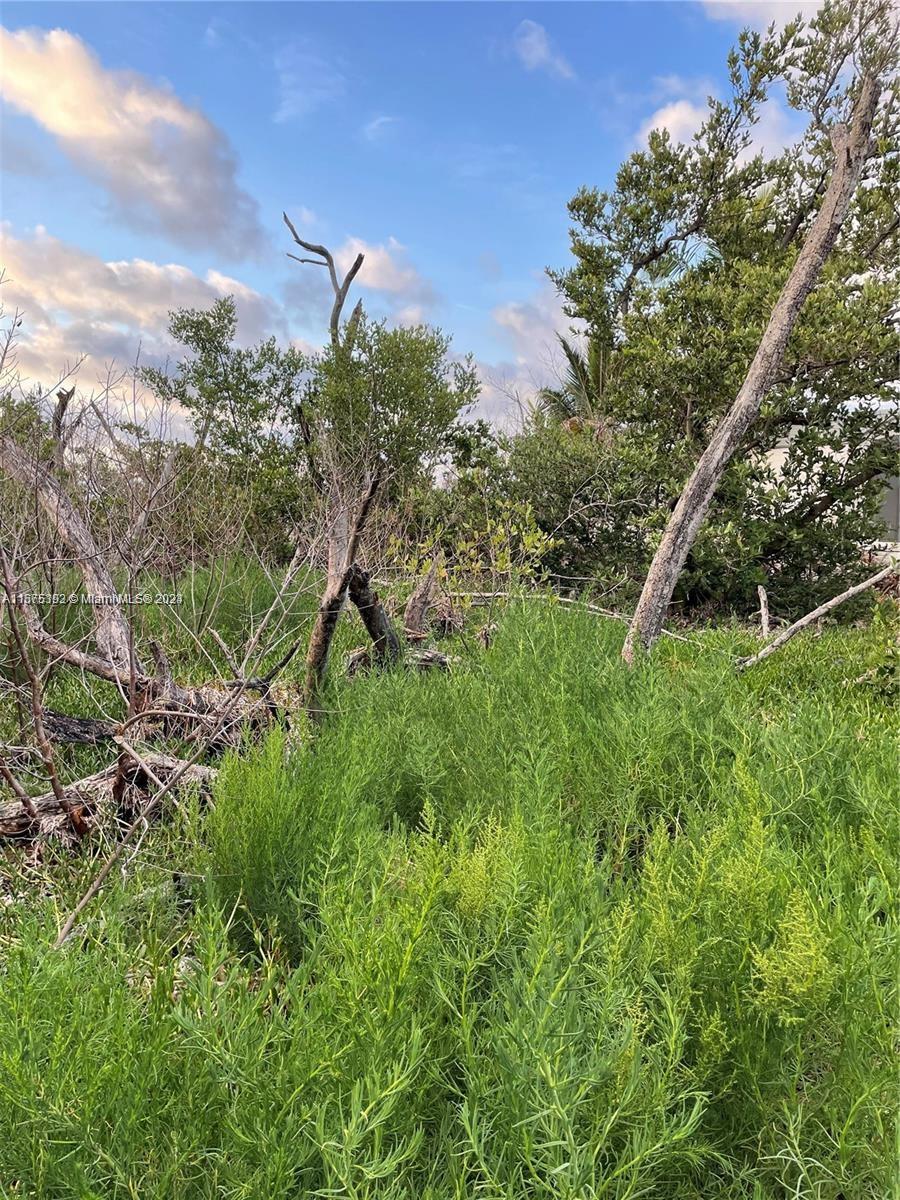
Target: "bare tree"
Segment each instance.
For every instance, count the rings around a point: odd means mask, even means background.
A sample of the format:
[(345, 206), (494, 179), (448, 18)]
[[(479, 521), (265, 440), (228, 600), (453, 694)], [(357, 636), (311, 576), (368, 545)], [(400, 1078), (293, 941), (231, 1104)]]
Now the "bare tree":
[[(327, 557), (327, 579), (308, 646), (306, 665), (306, 708), (312, 717), (319, 717), (319, 696), (327, 669), (330, 649), (340, 614), (346, 603), (361, 541), (382, 476), (381, 462), (373, 462), (364, 469), (364, 485), (361, 494), (338, 464), (339, 456), (328, 445), (322, 445), (322, 458), (314, 476), (325, 506)], [(317, 258), (304, 258), (289, 254), (294, 261), (327, 267), (334, 295), (330, 319), (332, 349), (349, 357), (362, 313), (361, 301), (355, 307), (341, 337), (340, 319), (350, 286), (364, 263), (364, 255), (360, 253), (343, 278), (339, 278), (332, 255), (326, 247), (303, 240), (285, 212), (284, 220), (296, 243)]]

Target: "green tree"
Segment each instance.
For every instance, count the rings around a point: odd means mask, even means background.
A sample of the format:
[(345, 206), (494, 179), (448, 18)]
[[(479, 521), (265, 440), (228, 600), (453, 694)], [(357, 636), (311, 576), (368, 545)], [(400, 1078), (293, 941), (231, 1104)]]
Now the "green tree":
[(323, 463), (331, 473), (357, 482), (378, 466), (391, 493), (396, 496), (415, 482), (430, 479), (437, 464), (461, 440), (460, 420), (478, 396), (478, 381), (471, 359), (455, 360), (450, 354), (450, 339), (439, 330), (425, 325), (390, 329), (384, 322), (371, 322), (360, 314), (356, 319), (351, 343), (332, 344), (311, 360), (310, 409), (312, 431)]
[[(632, 493), (655, 501), (633, 513), (646, 563), (698, 458), (737, 394), (777, 299), (822, 200), (834, 159), (830, 134), (853, 105), (859, 86), (843, 72), (855, 47), (874, 52), (871, 34), (885, 24), (880, 41), (893, 37), (885, 4), (827, 4), (809, 31), (793, 23), (780, 33), (743, 33), (729, 60), (733, 96), (728, 101), (710, 100), (708, 117), (689, 144), (676, 142), (660, 129), (620, 167), (612, 191), (583, 187), (571, 201), (573, 266), (552, 273), (571, 317), (581, 319), (614, 363), (598, 410), (614, 431), (625, 470), (635, 471)], [(879, 111), (873, 141), (843, 229), (795, 326), (784, 360), (742, 449), (729, 464), (679, 582), (676, 600), (690, 606), (722, 601), (740, 608), (755, 607), (755, 585), (765, 581), (776, 606), (791, 612), (830, 593), (857, 568), (860, 547), (879, 535), (878, 507), (887, 475), (896, 464), (896, 270), (900, 201), (895, 79)], [(809, 115), (809, 127), (797, 143), (772, 159), (752, 152), (752, 131), (768, 92), (775, 82), (784, 86), (789, 105)]]
[(171, 372), (149, 367), (141, 369), (140, 379), (161, 400), (187, 414), (195, 439), (192, 449), (179, 454), (182, 477), (191, 480), (196, 503), (213, 496), (217, 511), (241, 510), (249, 538), (258, 549), (277, 558), (287, 553), (292, 529), (311, 501), (305, 442), (298, 435), (304, 413), (304, 401), (309, 385), (310, 359), (293, 347), (281, 347), (273, 337), (248, 348), (237, 345), (237, 317), (233, 297), (223, 297), (206, 310), (178, 309), (170, 315), (169, 333), (184, 351)]
[(536, 398), (538, 410), (552, 421), (566, 425), (571, 429), (591, 429), (598, 438), (605, 432), (604, 397), (609, 385), (610, 366), (613, 359), (612, 351), (595, 337), (588, 340), (585, 352), (559, 333), (557, 337), (565, 360), (565, 371), (559, 387), (546, 386), (539, 389)]

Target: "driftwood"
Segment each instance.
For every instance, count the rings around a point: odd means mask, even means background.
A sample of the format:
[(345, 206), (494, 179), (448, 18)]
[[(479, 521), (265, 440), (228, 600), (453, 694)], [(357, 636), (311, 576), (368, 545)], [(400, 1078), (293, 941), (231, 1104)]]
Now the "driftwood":
[[(452, 658), (433, 648), (409, 647), (403, 657), (402, 664), (411, 669), (420, 671), (437, 670), (449, 671), (453, 662)], [(348, 653), (346, 664), (346, 674), (350, 677), (367, 672), (375, 665), (371, 646), (363, 646), (354, 649)]]
[(850, 124), (837, 124), (831, 133), (835, 164), (819, 211), (811, 225), (788, 278), (775, 305), (739, 393), (700, 458), (677, 503), (649, 569), (622, 652), (625, 662), (632, 665), (638, 645), (649, 651), (660, 635), (676, 584), (724, 472), (747, 431), (756, 420), (762, 404), (782, 364), (784, 352), (804, 304), (838, 238), (865, 163), (872, 150), (872, 128), (882, 89), (882, 80), (869, 73), (862, 80)]
[(803, 629), (819, 621), (823, 616), (848, 600), (885, 580), (898, 569), (892, 564), (868, 579), (831, 599), (786, 628), (767, 645), (756, 654), (739, 660), (737, 664), (738, 670), (742, 671), (764, 660), (781, 648)]
[[(0, 839), (35, 840), (52, 836), (65, 839), (70, 831), (67, 814), (60, 808), (57, 796), (52, 792), (29, 798), (34, 814), (27, 813), (21, 800), (0, 805)], [(117, 812), (122, 802), (116, 803), (115, 792), (121, 764), (114, 763), (91, 775), (65, 786), (64, 791), (72, 807), (79, 810), (86, 827), (94, 827)], [(148, 783), (145, 767), (130, 759), (123, 772), (128, 795), (126, 807), (136, 808), (146, 797)], [(163, 783), (185, 764), (180, 759), (144, 749), (139, 756)], [(185, 783), (195, 783), (205, 790), (209, 788), (216, 775), (215, 768), (193, 764), (180, 777)]]

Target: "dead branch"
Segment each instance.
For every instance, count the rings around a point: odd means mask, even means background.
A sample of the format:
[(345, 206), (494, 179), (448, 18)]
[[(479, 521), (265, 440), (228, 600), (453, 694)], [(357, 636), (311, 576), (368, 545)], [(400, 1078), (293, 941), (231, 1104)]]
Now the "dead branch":
[[(92, 605), (97, 645), (102, 655), (117, 667), (128, 669), (132, 651), (129, 625), (116, 599), (117, 592), (110, 573), (85, 522), (56, 478), (10, 437), (0, 433), (0, 467), (21, 486), (32, 491), (55, 531), (69, 549), (80, 570), (86, 590), (96, 600)], [(140, 673), (140, 663), (134, 665)]]
[[(32, 799), (19, 782), (11, 770), (9, 763), (4, 755), (0, 755), (0, 774), (18, 800), (25, 815), (33, 822), (39, 815)], [(55, 794), (52, 799), (56, 800)]]
[(71, 803), (60, 783), (52, 747), (45, 728), (42, 687), (20, 628), (16, 608), (17, 582), (13, 577), (5, 549), (0, 544), (0, 567), (9, 623), (22, 667), (25, 671), (30, 685), (32, 720), (36, 741), (56, 802), (79, 837), (84, 836), (87, 831), (78, 808)]
[(395, 664), (403, 656), (400, 641), (387, 614), (377, 594), (370, 586), (370, 575), (356, 564), (352, 564), (348, 570), (348, 590), (350, 599), (356, 607), (373, 643), (374, 660), (381, 665)]
[[(302, 239), (287, 214), (283, 212), (283, 218), (295, 242), (308, 252), (320, 256), (319, 259), (299, 258), (291, 253), (287, 256), (301, 263), (308, 263), (327, 267), (334, 294), (334, 301), (330, 318), (330, 329), (332, 345), (337, 347), (339, 343), (340, 316), (351, 284), (364, 263), (364, 255), (360, 252), (343, 279), (339, 281), (333, 257), (326, 247)], [(362, 310), (358, 304), (350, 318), (354, 329)], [(352, 337), (347, 339), (347, 344), (352, 344)]]
[[(50, 792), (29, 798), (34, 813), (23, 811), (24, 802), (12, 804), (0, 804), (0, 839), (34, 841), (52, 836), (66, 840), (68, 836), (67, 820), (60, 811), (55, 793)], [(70, 804), (78, 808), (86, 826), (92, 828), (113, 817), (118, 809), (114, 789), (119, 765), (114, 763), (87, 777), (66, 785), (65, 792)], [(151, 772), (162, 785), (183, 765), (181, 760), (168, 755), (144, 749), (140, 753), (140, 762), (131, 760), (125, 774), (127, 786), (133, 797), (146, 799), (146, 781), (143, 777)], [(208, 791), (217, 774), (215, 768), (193, 764), (179, 776), (186, 783), (194, 783)]]
[(766, 589), (760, 584), (757, 589), (760, 602), (760, 616), (761, 622), (760, 635), (764, 640), (769, 637), (770, 629), (770, 619), (768, 601)]
[(816, 622), (833, 609), (886, 579), (898, 569), (893, 563), (865, 581), (850, 588), (820, 606), (785, 629), (771, 642), (756, 654), (739, 660), (736, 665), (738, 670), (742, 671), (764, 660), (781, 648), (803, 629)]

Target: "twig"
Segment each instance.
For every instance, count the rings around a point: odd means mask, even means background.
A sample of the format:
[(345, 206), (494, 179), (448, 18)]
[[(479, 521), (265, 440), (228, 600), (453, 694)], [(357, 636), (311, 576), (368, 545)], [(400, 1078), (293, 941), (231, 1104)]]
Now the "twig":
[(5, 550), (0, 544), (0, 567), (2, 571), (9, 621), (20, 660), (30, 682), (32, 716), (36, 741), (56, 799), (78, 836), (83, 837), (87, 832), (87, 827), (77, 808), (73, 806), (64, 792), (60, 782), (51, 745), (47, 735), (43, 717), (43, 702), (41, 685), (20, 629), (16, 612), (16, 595), (17, 583), (13, 577)]
[(4, 756), (0, 756), (0, 773), (14, 794), (20, 801), (25, 812), (33, 819), (37, 819), (38, 813), (31, 798), (12, 772)]

